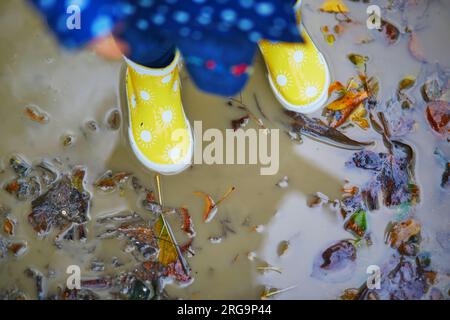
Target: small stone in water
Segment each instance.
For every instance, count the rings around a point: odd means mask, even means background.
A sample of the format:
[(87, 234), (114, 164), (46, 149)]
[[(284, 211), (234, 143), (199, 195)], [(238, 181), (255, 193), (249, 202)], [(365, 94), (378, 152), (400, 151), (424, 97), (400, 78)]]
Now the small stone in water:
[(257, 256), (255, 252), (252, 251), (248, 253), (247, 256), (250, 261), (254, 261), (254, 260), (256, 257)]
[(10, 165), (11, 167), (17, 175), (22, 176), (20, 177), (28, 176), (31, 171), (32, 171), (32, 167), (30, 163), (29, 163), (21, 157), (17, 155), (15, 155), (11, 157), (10, 161)]
[(218, 244), (222, 242), (222, 237), (209, 237), (209, 241), (213, 244)]
[(100, 272), (105, 270), (105, 264), (103, 262), (97, 261), (92, 261), (91, 264), (91, 270), (96, 272)]
[(62, 138), (62, 142), (64, 147), (68, 147), (72, 145), (75, 141), (75, 136), (74, 136), (70, 134), (64, 134)]
[(98, 131), (99, 128), (97, 122), (93, 120), (90, 120), (86, 122), (86, 128), (91, 131), (94, 132)]
[(287, 188), (288, 186), (288, 177), (286, 176), (284, 176), (276, 185), (281, 188)]
[(130, 300), (148, 300), (154, 297), (154, 292), (153, 288), (150, 283), (148, 285), (143, 282), (139, 280), (135, 280), (132, 285), (131, 291), (130, 294)]

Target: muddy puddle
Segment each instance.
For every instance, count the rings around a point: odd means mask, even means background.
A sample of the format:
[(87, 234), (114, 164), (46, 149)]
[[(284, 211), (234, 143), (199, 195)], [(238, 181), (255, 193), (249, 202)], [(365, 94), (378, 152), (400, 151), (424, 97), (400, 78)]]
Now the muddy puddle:
[[(426, 108), (446, 99), (437, 109), (449, 115), (448, 96), (442, 94), (449, 86), (450, 73), (441, 76), (440, 97), (424, 101), (420, 90), (429, 77), (449, 69), (449, 36), (450, 6), (444, 1), (392, 1), (394, 7), (383, 18), (395, 24), (401, 33), (395, 43), (387, 44), (383, 32), (369, 31), (365, 26), (367, 4), (346, 1), (352, 22), (342, 24), (343, 30), (332, 29), (338, 23), (334, 14), (319, 12), (320, 2), (310, 0), (303, 4), (304, 23), (329, 63), (333, 80), (346, 84), (348, 79), (358, 74), (358, 68), (346, 56), (351, 53), (368, 57), (366, 74), (379, 80), (378, 111), (383, 111), (390, 125), (390, 136), (377, 133), (372, 122), (367, 130), (347, 123), (338, 129), (354, 140), (376, 142), (364, 150), (387, 154), (395, 165), (398, 158), (387, 150), (398, 141), (413, 148), (414, 160), (403, 158), (393, 170), (408, 171), (406, 180), (395, 186), (399, 190), (407, 186), (404, 194), (395, 195), (389, 200), (382, 196), (377, 200), (381, 205), (372, 207), (367, 204), (367, 196), (358, 202), (355, 198), (375, 185), (377, 171), (348, 167), (357, 151), (338, 148), (302, 136), (302, 143), (295, 143), (285, 131), (280, 131), (280, 165), (277, 175), (261, 176), (259, 165), (195, 165), (179, 175), (161, 177), (164, 205), (175, 208), (188, 208), (195, 232), (187, 257), (193, 280), (185, 286), (169, 283), (159, 297), (191, 299), (259, 299), (263, 295), (275, 299), (337, 299), (349, 288), (359, 288), (366, 283), (368, 265), (381, 266), (383, 287), (379, 298), (449, 298), (450, 249), (449, 184), (441, 181), (450, 156), (448, 126), (434, 130), (426, 116)], [(0, 125), (1, 187), (0, 195), (2, 231), (0, 237), (7, 247), (19, 243), (17, 258), (8, 247), (0, 261), (0, 296), (13, 297), (13, 288), (18, 296), (37, 299), (36, 278), (42, 276), (44, 287), (40, 297), (53, 297), (66, 287), (68, 265), (80, 266), (82, 279), (111, 279), (134, 268), (138, 262), (127, 238), (103, 239), (99, 237), (111, 221), (103, 225), (98, 220), (109, 215), (135, 212), (143, 221), (154, 220), (154, 214), (141, 205), (147, 194), (145, 189), (156, 190), (154, 174), (143, 168), (134, 157), (112, 113), (121, 110), (118, 88), (121, 63), (105, 61), (91, 52), (61, 53), (35, 13), (22, 1), (2, 1), (0, 5), (0, 39), (3, 44), (0, 54)], [(30, 176), (38, 175), (42, 185), (43, 171), (37, 169), (43, 160), (58, 173), (56, 181), (83, 168), (85, 176), (82, 192), (71, 190), (79, 196), (78, 211), (82, 211), (83, 196), (88, 197), (89, 206), (83, 225), (87, 229), (55, 244), (55, 235), (67, 225), (57, 220), (46, 236), (40, 236), (30, 221), (33, 194), (23, 200), (7, 192), (7, 186), (19, 176), (10, 166), (10, 158), (18, 154), (35, 168)], [(182, 96), (186, 114), (191, 121), (201, 120), (204, 128), (230, 129), (232, 121), (250, 113), (261, 119), (265, 128), (281, 128), (292, 120), (285, 114), (271, 92), (262, 59), (257, 56), (254, 74), (242, 94), (235, 98), (247, 106), (247, 110), (238, 107), (240, 103), (200, 93), (184, 71)], [(218, 200), (231, 186), (236, 189), (219, 205), (217, 214), (210, 223), (203, 223), (204, 201), (193, 193), (200, 190)], [(94, 185), (108, 169), (113, 173), (130, 173), (114, 190), (105, 191)], [(175, 212), (166, 216), (180, 245), (191, 239), (182, 229), (183, 219)], [(358, 221), (361, 233), (344, 226), (350, 217), (364, 210), (364, 222)], [(401, 272), (421, 280), (409, 284), (391, 272), (399, 262)], [(407, 77), (414, 78), (414, 83), (403, 90), (407, 97), (397, 95), (399, 81)], [(327, 248), (334, 244), (340, 244), (328, 267), (324, 261)], [(343, 214), (341, 200), (346, 197), (359, 208)], [(98, 297), (112, 298), (111, 290), (99, 288), (100, 281), (93, 290)], [(411, 33), (407, 25), (421, 41), (421, 51), (410, 44)], [(35, 197), (53, 187), (51, 183), (34, 193)], [(324, 33), (334, 33), (335, 42), (326, 41)], [(260, 128), (251, 118), (246, 128)], [(394, 98), (393, 109), (382, 109)], [(382, 170), (378, 182), (390, 175)], [(410, 107), (400, 107), (404, 100), (410, 101)], [(311, 117), (323, 117), (320, 110)], [(389, 6), (389, 2), (379, 2), (381, 7)]]

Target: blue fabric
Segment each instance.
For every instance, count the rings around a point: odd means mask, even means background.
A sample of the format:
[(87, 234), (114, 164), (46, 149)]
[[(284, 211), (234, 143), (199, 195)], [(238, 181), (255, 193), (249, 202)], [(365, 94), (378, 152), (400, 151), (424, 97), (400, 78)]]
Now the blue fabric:
[[(292, 0), (30, 0), (44, 15), (51, 29), (55, 32), (60, 43), (69, 48), (79, 48), (96, 38), (106, 35), (112, 31), (116, 37), (127, 42), (130, 49), (129, 58), (138, 63), (151, 67), (162, 67), (173, 55), (175, 47), (181, 51), (191, 76), (197, 85), (205, 91), (226, 96), (234, 95), (242, 89), (248, 78), (258, 41), (264, 39), (287, 42), (302, 42), (296, 23)], [(71, 5), (78, 5), (81, 10), (81, 29), (68, 30), (66, 23), (68, 16), (67, 7)]]

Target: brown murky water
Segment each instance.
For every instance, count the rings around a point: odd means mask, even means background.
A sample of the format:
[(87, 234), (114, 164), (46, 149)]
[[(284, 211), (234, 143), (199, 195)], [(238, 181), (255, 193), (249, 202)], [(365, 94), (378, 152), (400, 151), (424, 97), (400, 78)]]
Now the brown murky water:
[[(334, 199), (339, 198), (345, 179), (357, 184), (367, 180), (366, 173), (346, 169), (343, 164), (352, 156), (352, 151), (342, 150), (307, 139), (300, 145), (293, 144), (286, 135), (280, 133), (280, 170), (276, 176), (259, 176), (259, 166), (245, 165), (221, 166), (196, 165), (181, 174), (162, 178), (165, 204), (172, 206), (186, 206), (192, 215), (197, 235), (193, 244), (196, 255), (188, 260), (193, 270), (194, 282), (183, 289), (171, 284), (166, 288), (170, 296), (191, 299), (258, 299), (264, 286), (280, 288), (295, 287), (275, 298), (333, 299), (338, 297), (346, 287), (358, 287), (367, 280), (366, 267), (372, 264), (381, 265), (393, 251), (383, 241), (385, 225), (392, 219), (393, 210), (381, 209), (370, 213), (373, 246), (359, 250), (356, 269), (350, 280), (338, 283), (324, 282), (311, 277), (313, 258), (330, 242), (350, 237), (336, 214), (324, 208), (309, 208), (306, 204), (307, 196), (319, 191)], [(65, 283), (67, 265), (82, 266), (83, 277), (94, 277), (100, 274), (89, 270), (93, 257), (106, 263), (106, 275), (128, 269), (133, 263), (129, 254), (123, 252), (124, 243), (117, 240), (96, 240), (96, 218), (107, 213), (129, 210), (145, 215), (133, 190), (129, 188), (106, 194), (94, 189), (93, 181), (107, 170), (131, 172), (152, 188), (154, 174), (145, 170), (134, 158), (119, 131), (109, 130), (105, 122), (108, 111), (120, 107), (117, 93), (121, 63), (104, 61), (88, 50), (75, 54), (61, 53), (35, 13), (21, 1), (0, 2), (0, 40), (2, 47), (0, 54), (0, 155), (2, 159), (0, 181), (5, 182), (13, 177), (7, 162), (11, 154), (17, 153), (36, 163), (44, 159), (59, 157), (65, 168), (76, 165), (88, 167), (87, 187), (92, 196), (88, 238), (87, 243), (68, 243), (58, 250), (53, 243), (53, 237), (39, 238), (26, 220), (31, 203), (19, 201), (0, 190), (0, 203), (12, 208), (11, 215), (17, 219), (16, 238), (27, 240), (28, 252), (20, 258), (9, 257), (0, 261), (0, 290), (16, 286), (32, 298), (36, 298), (35, 283), (23, 273), (31, 265), (45, 274), (50, 270), (55, 270), (55, 277), (48, 280), (49, 291), (55, 290), (57, 285)], [(439, 244), (435, 238), (438, 233), (449, 234), (449, 193), (440, 188), (438, 182), (442, 171), (433, 155), (434, 149), (439, 142), (448, 156), (448, 143), (440, 142), (433, 136), (423, 118), (423, 112), (417, 112), (418, 126), (406, 139), (417, 151), (416, 174), (421, 190), (421, 201), (415, 215), (422, 224), (422, 246), (431, 253), (433, 269), (438, 272), (437, 287), (448, 293), (450, 270), (448, 244)], [(317, 9), (320, 4), (305, 0), (303, 13), (306, 26), (327, 58), (335, 80), (346, 81), (355, 71), (345, 56), (351, 51), (369, 55), (371, 73), (380, 79), (382, 102), (393, 94), (399, 80), (406, 75), (418, 75), (422, 65), (411, 57), (403, 40), (388, 49), (379, 42), (362, 45), (353, 45), (355, 36), (369, 32), (363, 26), (347, 32), (331, 47), (324, 42), (319, 26), (335, 22), (333, 15), (320, 14)], [(199, 92), (184, 74), (183, 89), (183, 102), (190, 121), (203, 120), (203, 128), (230, 129), (230, 121), (244, 115), (242, 110), (227, 106), (227, 100)], [(434, 1), (428, 10), (427, 27), (420, 31), (428, 59), (449, 67), (449, 34), (450, 8), (448, 3)], [(252, 97), (255, 92), (270, 121), (264, 120), (266, 127), (276, 128), (283, 117), (282, 109), (273, 96), (267, 81), (263, 61), (257, 56), (255, 73), (242, 95), (243, 100), (254, 113), (259, 114)], [(196, 190), (206, 191), (218, 199), (232, 185), (237, 189), (220, 207), (216, 218), (208, 225), (201, 221), (203, 202), (192, 194)], [(43, 125), (32, 122), (22, 112), (27, 105), (37, 105), (50, 115), (50, 121)], [(257, 258), (282, 269), (281, 274), (274, 272), (259, 273), (248, 257), (248, 252), (255, 252)], [(359, 140), (377, 140), (374, 150), (382, 150), (381, 139), (374, 133), (351, 128), (346, 134)], [(218, 244), (211, 243), (208, 238), (222, 235), (222, 220), (229, 220), (234, 233), (230, 233)], [(365, 4), (349, 3), (353, 18), (365, 21)], [(281, 241), (290, 241), (289, 249), (281, 258), (277, 254), (277, 247)], [(76, 139), (72, 146), (62, 147), (62, 136), (72, 134)], [(101, 128), (96, 132), (91, 132), (84, 127), (88, 120), (95, 120)], [(284, 175), (289, 177), (289, 188), (280, 188), (275, 185)], [(114, 255), (126, 265), (112, 270), (110, 262)], [(253, 226), (264, 225), (263, 232), (255, 232)], [(179, 221), (173, 221), (173, 228), (177, 229)]]

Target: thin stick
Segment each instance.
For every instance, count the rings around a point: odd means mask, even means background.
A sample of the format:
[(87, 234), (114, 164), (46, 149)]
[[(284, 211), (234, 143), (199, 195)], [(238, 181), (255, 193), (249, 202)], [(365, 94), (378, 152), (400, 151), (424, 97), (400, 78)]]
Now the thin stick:
[[(172, 244), (174, 247), (177, 253), (178, 258), (180, 261), (184, 272), (187, 274), (190, 272), (190, 269), (180, 250), (179, 246), (176, 241), (173, 233), (170, 226), (167, 222), (165, 218), (163, 213), (161, 213), (161, 217), (163, 222), (163, 226), (162, 231), (165, 227), (166, 228)], [(155, 178), (156, 182), (158, 197), (158, 201), (162, 208), (163, 204), (162, 191), (160, 179), (160, 175), (156, 174)]]
[(214, 207), (216, 207), (230, 195), (235, 189), (234, 185), (233, 187), (230, 187), (226, 193), (215, 203)]

